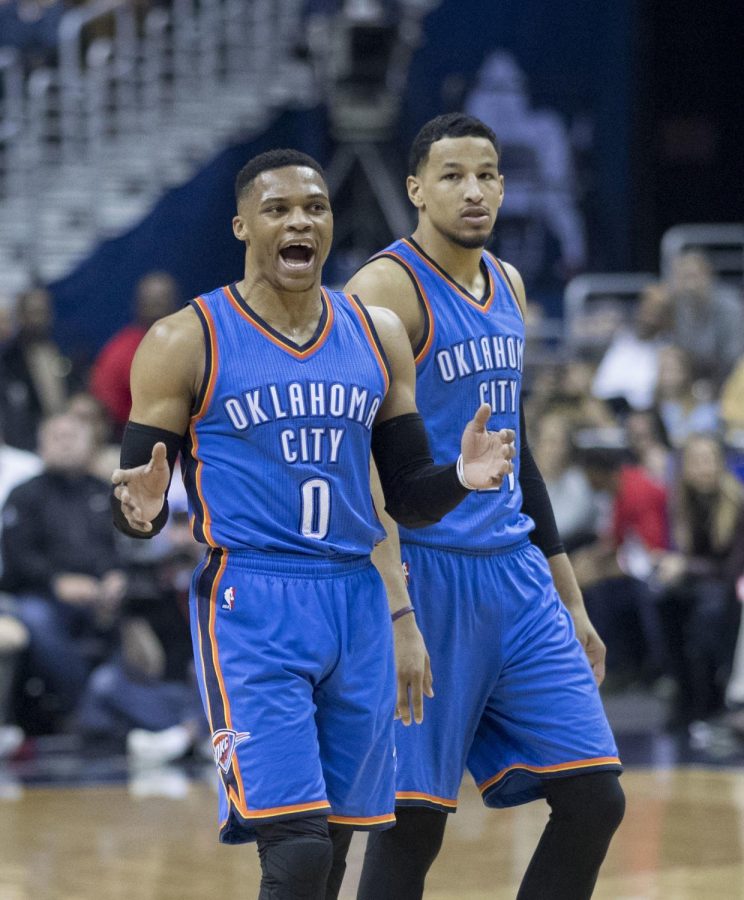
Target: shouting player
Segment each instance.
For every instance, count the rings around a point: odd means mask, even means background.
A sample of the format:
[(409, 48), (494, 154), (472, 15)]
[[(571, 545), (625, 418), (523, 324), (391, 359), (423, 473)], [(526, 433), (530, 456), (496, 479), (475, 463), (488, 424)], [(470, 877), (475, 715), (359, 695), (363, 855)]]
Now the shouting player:
[[(332, 217), (324, 175), (316, 161), (296, 151), (271, 151), (252, 160), (239, 172), (233, 234), (246, 245), (243, 279), (195, 299), (184, 309), (158, 322), (139, 347), (131, 373), (133, 405), (123, 442), (121, 468), (114, 473), (114, 514), (120, 528), (133, 536), (153, 536), (167, 520), (166, 489), (180, 450), (196, 538), (209, 547), (192, 581), (191, 618), (197, 672), (221, 781), (220, 838), (226, 844), (257, 840), (262, 869), (262, 899), (336, 897), (352, 828), (387, 828), (394, 822), (393, 669), (392, 634), (382, 584), (369, 559), (373, 546), (384, 534), (371, 503), (369, 474), (371, 444), (392, 514), (410, 528), (435, 522), (476, 488), (495, 486), (512, 470), (513, 433), (490, 434), (483, 428), (491, 410), (483, 403), (465, 429), (458, 464), (434, 466), (414, 399), (414, 363), (407, 338), (398, 318), (387, 310), (365, 310), (354, 297), (321, 288), (321, 271), (332, 241)], [(403, 607), (392, 618), (406, 618), (411, 612)]]

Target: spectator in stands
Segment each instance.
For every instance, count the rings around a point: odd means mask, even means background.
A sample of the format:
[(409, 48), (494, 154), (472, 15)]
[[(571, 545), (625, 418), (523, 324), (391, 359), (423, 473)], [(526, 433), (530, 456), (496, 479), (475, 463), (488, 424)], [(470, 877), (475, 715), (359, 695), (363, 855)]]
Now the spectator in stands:
[(116, 436), (120, 437), (131, 407), (129, 380), (131, 365), (136, 349), (149, 328), (159, 319), (175, 311), (179, 301), (179, 293), (175, 280), (166, 272), (152, 272), (142, 278), (137, 285), (135, 300), (135, 321), (117, 332), (102, 349), (92, 368), (90, 379), (90, 391), (106, 408), (116, 431)]
[(534, 380), (529, 398), (525, 404), (529, 418), (538, 418), (550, 411), (560, 413), (575, 428), (589, 428), (607, 431), (617, 431), (618, 423), (612, 410), (606, 402), (591, 395), (590, 388), (594, 373), (594, 366), (584, 359), (576, 359), (564, 364), (545, 368), (540, 371)]
[(44, 288), (35, 288), (19, 296), (17, 307), (17, 333), (0, 352), (0, 403), (2, 411), (6, 444), (26, 450), (35, 450), (38, 427), (42, 419), (62, 411), (66, 403), (73, 376), (71, 361), (64, 357), (52, 338), (53, 310), (50, 294)]
[(20, 654), (28, 644), (28, 631), (18, 619), (11, 599), (0, 595), (0, 760), (12, 755), (20, 746), (24, 737), (22, 729), (9, 722), (12, 689), (14, 684)]
[(66, 4), (63, 0), (1, 0), (0, 5), (0, 34), (3, 44), (16, 47), (22, 53), (25, 63), (30, 66), (47, 65), (54, 59), (57, 45), (57, 32)]
[(572, 445), (570, 428), (563, 415), (548, 413), (538, 420), (536, 439), (532, 445), (534, 456), (546, 484), (561, 538), (568, 553), (586, 541), (594, 538), (596, 523), (596, 511), (592, 489), (584, 471), (575, 461), (576, 454)]
[(690, 434), (700, 432), (712, 432), (716, 430), (719, 422), (719, 405), (711, 399), (709, 387), (706, 382), (694, 382), (691, 362), (687, 353), (680, 348), (672, 345), (664, 348), (660, 351), (656, 396), (656, 405), (672, 446), (679, 448), (684, 444)]
[(107, 411), (101, 402), (87, 392), (79, 392), (70, 397), (66, 411), (88, 425), (93, 429), (95, 447), (91, 466), (90, 473), (106, 481), (110, 481), (111, 473), (119, 466), (120, 446), (112, 441), (112, 427)]
[(674, 460), (668, 435), (662, 419), (657, 409), (652, 407), (646, 410), (633, 411), (626, 417), (625, 424), (627, 443), (636, 465), (628, 468), (628, 473), (638, 469), (645, 478), (665, 488), (670, 487), (674, 473)]
[(614, 403), (620, 402), (634, 409), (646, 409), (652, 405), (657, 379), (660, 351), (668, 340), (671, 322), (669, 297), (662, 284), (651, 284), (642, 293), (630, 328), (622, 328), (617, 331), (603, 357), (595, 374), (592, 386), (592, 395)]
[(676, 550), (662, 554), (654, 571), (654, 580), (663, 590), (659, 607), (672, 673), (678, 685), (674, 723), (682, 725), (712, 716), (722, 708), (725, 683), (731, 664), (739, 612), (736, 601), (735, 588), (744, 540), (744, 488), (726, 469), (723, 450), (715, 435), (691, 435), (684, 446), (680, 473), (674, 499), (672, 521)]
[(79, 712), (79, 727), (89, 735), (103, 735), (122, 743), (126, 740), (130, 756), (137, 762), (164, 763), (182, 756), (203, 733), (201, 705), (193, 672), (188, 605), (188, 590), (194, 566), (203, 553), (192, 537), (186, 507), (177, 501), (171, 507), (171, 516), (163, 534), (165, 548), (162, 557), (147, 566), (139, 565), (131, 572), (121, 628), (121, 653), (94, 671), (89, 681)]
[(669, 283), (670, 296), (673, 310), (673, 326), (674, 342), (690, 355), (695, 377), (709, 378), (716, 387), (720, 386), (744, 352), (744, 302), (737, 292), (715, 280), (709, 260), (702, 252), (690, 251), (681, 254), (673, 261)]
[(14, 296), (0, 293), (0, 350), (14, 337), (16, 325), (16, 300)]
[[(744, 356), (742, 356), (725, 382), (722, 388), (720, 400), (720, 415), (726, 429), (726, 433), (732, 435), (737, 432), (741, 432), (744, 438)], [(741, 438), (735, 442), (741, 446)]]
[[(651, 592), (647, 584), (659, 552), (669, 549), (668, 494), (667, 487), (635, 460), (629, 463), (617, 449), (593, 448), (584, 453), (584, 465), (589, 481), (598, 495), (598, 506), (605, 509), (605, 515), (599, 518), (596, 541), (577, 550), (571, 557), (592, 620), (602, 635), (608, 648), (607, 664), (610, 682), (655, 677), (663, 669), (663, 644)], [(637, 447), (645, 442), (636, 439)]]
[(94, 447), (93, 429), (67, 413), (45, 420), (40, 430), (39, 440), (44, 472), (12, 490), (4, 507), (2, 540), (4, 567), (1, 587), (18, 598), (17, 614), (30, 633), (29, 672), (40, 677), (56, 700), (58, 713), (65, 714), (74, 710), (87, 679), (92, 657), (108, 652), (125, 584), (114, 542), (114, 534), (110, 519), (110, 485), (88, 474)]
[(18, 485), (39, 474), (43, 465), (42, 460), (35, 454), (6, 445), (3, 440), (4, 427), (0, 423), (0, 512), (4, 506), (10, 492)]

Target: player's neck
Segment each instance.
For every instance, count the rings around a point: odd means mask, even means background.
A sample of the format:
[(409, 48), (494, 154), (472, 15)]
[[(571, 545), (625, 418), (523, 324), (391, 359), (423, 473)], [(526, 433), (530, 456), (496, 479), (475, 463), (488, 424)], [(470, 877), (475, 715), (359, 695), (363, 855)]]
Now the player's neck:
[(471, 290), (478, 287), (482, 282), (481, 260), (483, 251), (483, 247), (467, 248), (457, 244), (433, 227), (424, 219), (418, 225), (412, 236), (418, 245), (443, 269), (459, 284)]
[(323, 308), (320, 283), (314, 284), (312, 288), (299, 292), (283, 292), (259, 279), (250, 279), (246, 277), (236, 285), (238, 291), (248, 306), (262, 319), (279, 333), (300, 344), (311, 338), (318, 324)]

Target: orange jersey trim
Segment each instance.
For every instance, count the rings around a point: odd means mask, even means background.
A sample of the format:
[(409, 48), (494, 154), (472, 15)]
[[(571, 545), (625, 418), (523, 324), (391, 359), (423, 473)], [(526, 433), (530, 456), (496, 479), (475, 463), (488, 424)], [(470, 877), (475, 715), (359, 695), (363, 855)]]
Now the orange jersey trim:
[(246, 819), (257, 819), (275, 816), (293, 814), (299, 812), (312, 811), (326, 809), (330, 809), (330, 803), (326, 800), (321, 800), (303, 804), (283, 806), (279, 807), (260, 810), (240, 810), (241, 816)]
[(446, 281), (449, 286), (464, 300), (473, 307), (483, 312), (487, 312), (490, 308), (493, 302), (495, 295), (495, 286), (494, 279), (490, 271), (486, 266), (488, 280), (488, 284), (486, 292), (482, 301), (477, 300), (454, 281), (446, 271), (434, 265), (426, 256), (422, 254), (418, 248), (407, 239), (403, 239), (403, 243), (405, 243), (431, 271)]
[(256, 318), (250, 314), (243, 304), (245, 301), (235, 296), (232, 286), (227, 286), (222, 289), (234, 309), (259, 332), (276, 346), (298, 359), (303, 360), (318, 351), (325, 342), (332, 328), (335, 316), (332, 304), (325, 288), (321, 287), (321, 295), (326, 315), (326, 321), (320, 334), (314, 339), (310, 345), (301, 350), (275, 332), (269, 330)]
[(453, 809), (457, 807), (459, 801), (418, 792), (410, 791), (396, 791), (395, 795), (397, 800), (418, 800), (427, 801)]
[[(209, 408), (213, 396), (219, 368), (218, 347), (214, 322), (208, 306), (202, 297), (197, 297), (194, 302), (201, 312), (209, 335), (209, 371), (205, 372), (206, 386), (199, 407), (191, 418), (189, 425), (189, 432), (191, 443), (191, 454), (196, 463), (195, 478), (195, 485), (202, 511), (202, 528), (205, 540), (212, 548), (217, 546), (212, 536), (211, 529), (212, 519), (202, 490), (202, 475), (203, 463), (198, 457), (199, 441), (195, 426), (204, 416)], [(192, 518), (192, 533), (196, 539), (195, 526), (197, 522)]]
[(426, 356), (431, 348), (434, 339), (435, 327), (435, 322), (432, 309), (426, 293), (416, 272), (406, 259), (395, 251), (391, 250), (386, 250), (383, 254), (372, 259), (384, 259), (386, 256), (395, 258), (404, 268), (409, 275), (414, 281), (421, 299), (425, 307), (428, 320), (428, 327), (424, 342), (414, 357), (415, 364), (418, 365)]
[(513, 300), (521, 319), (524, 321), (524, 312), (514, 290), (510, 279), (506, 272), (502, 262), (489, 251), (485, 251), (486, 254), (496, 267), (500, 273), (507, 288), (509, 295)]
[(395, 823), (395, 813), (385, 814), (385, 815), (370, 817), (351, 817), (331, 815), (327, 817), (329, 823), (335, 823), (347, 825), (352, 825), (369, 826), (378, 824)]
[(361, 309), (357, 301), (352, 294), (344, 294), (360, 321), (382, 373), (385, 383), (385, 393), (388, 392), (390, 384), (390, 373), (388, 364), (382, 353), (379, 338), (372, 330), (372, 326), (364, 310)]
[(547, 774), (606, 765), (621, 765), (619, 757), (601, 757), (592, 759), (568, 762), (551, 766), (533, 766), (525, 764), (514, 764), (504, 769), (492, 777), (478, 785), (479, 790), (483, 793), (501, 780), (512, 771), (521, 770), (538, 774)]

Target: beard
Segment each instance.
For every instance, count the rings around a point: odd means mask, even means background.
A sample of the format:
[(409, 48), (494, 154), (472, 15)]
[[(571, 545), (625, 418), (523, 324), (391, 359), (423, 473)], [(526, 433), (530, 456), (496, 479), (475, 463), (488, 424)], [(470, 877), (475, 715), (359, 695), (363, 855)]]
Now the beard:
[(493, 230), (493, 226), (487, 233), (479, 234), (474, 234), (467, 236), (461, 234), (454, 230), (439, 227), (438, 230), (442, 235), (454, 244), (464, 249), (484, 249), (490, 238)]

